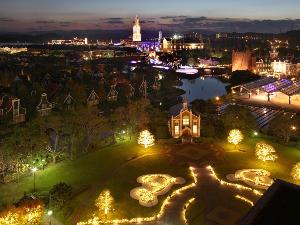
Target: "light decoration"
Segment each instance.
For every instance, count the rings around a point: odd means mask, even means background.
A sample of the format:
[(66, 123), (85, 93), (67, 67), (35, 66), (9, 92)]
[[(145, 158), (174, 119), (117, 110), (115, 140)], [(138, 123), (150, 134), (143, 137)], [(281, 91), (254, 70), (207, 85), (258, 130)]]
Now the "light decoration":
[(6, 210), (0, 213), (0, 224), (3, 225), (23, 225), (40, 224), (42, 220), (44, 213), (44, 207), (42, 204), (36, 203), (29, 203), (29, 204), (25, 206), (15, 207), (13, 206)]
[(235, 195), (235, 199), (236, 198), (244, 202), (250, 204), (248, 205), (254, 206), (254, 203), (250, 200), (244, 197), (239, 195)]
[(275, 154), (276, 152), (274, 148), (270, 145), (266, 143), (262, 142), (258, 142), (256, 145), (255, 152), (256, 155), (259, 160), (266, 161), (274, 161), (278, 158), (276, 154)]
[(189, 167), (190, 172), (192, 179), (193, 177), (193, 182), (176, 190), (175, 190), (164, 200), (158, 213), (153, 215), (154, 216), (146, 217), (138, 217), (127, 219), (128, 218), (118, 219), (108, 220), (104, 221), (99, 219), (99, 217), (95, 216), (91, 219), (90, 219), (86, 222), (78, 222), (77, 225), (91, 225), (112, 224), (122, 224), (126, 223), (128, 224), (132, 223), (151, 222), (155, 221), (159, 219), (164, 215), (166, 208), (170, 203), (171, 199), (179, 195), (183, 192), (194, 187), (195, 187), (198, 182), (194, 167)]
[(262, 192), (253, 188), (248, 187), (238, 184), (230, 183), (223, 180), (218, 177), (215, 172), (212, 166), (208, 165), (210, 166), (205, 167), (210, 171), (212, 177), (218, 181), (221, 185), (223, 185), (235, 188), (239, 190), (244, 190), (249, 191), (258, 196), (262, 196), (263, 194)]
[(171, 69), (169, 68), (171, 67), (165, 66), (155, 65), (151, 67), (161, 69), (167, 70)]
[(227, 139), (229, 143), (231, 143), (235, 145), (236, 147), (243, 139), (244, 138), (242, 133), (241, 131), (237, 129), (234, 129), (230, 131)]
[(189, 75), (193, 75), (199, 72), (197, 69), (187, 66), (183, 66), (175, 71), (178, 73), (183, 73)]
[(138, 144), (143, 145), (145, 149), (146, 148), (153, 146), (155, 141), (154, 136), (147, 130), (143, 130), (145, 131), (140, 132), (138, 140)]
[(184, 222), (185, 225), (188, 225), (188, 221), (186, 217), (186, 212), (189, 207), (195, 200), (195, 198), (192, 198), (190, 199), (185, 203), (183, 208), (182, 211), (182, 218)]
[(111, 195), (109, 190), (106, 190), (102, 191), (97, 199), (96, 198), (95, 205), (98, 207), (99, 211), (103, 211), (106, 217), (110, 210), (111, 212), (113, 208), (112, 207), (114, 199), (113, 198)]
[(231, 180), (232, 181), (242, 181), (248, 185), (255, 188), (263, 189), (267, 189), (272, 185), (273, 181), (274, 180), (270, 178), (271, 173), (267, 171), (262, 169), (245, 169), (243, 170), (239, 170), (234, 173), (236, 174), (231, 174), (227, 175), (227, 179)]
[(144, 175), (137, 178), (137, 181), (142, 184), (142, 187), (138, 187), (131, 190), (130, 195), (133, 198), (139, 200), (139, 204), (143, 206), (150, 207), (151, 207), (157, 204), (158, 202), (157, 196), (159, 195), (163, 195), (169, 191), (174, 184), (182, 184), (186, 181), (184, 179), (179, 177), (175, 178), (169, 175), (165, 174), (151, 174), (149, 175)]
[(298, 180), (299, 182), (300, 178), (300, 162), (296, 163), (298, 164), (295, 164), (292, 170), (291, 175), (292, 176), (294, 180)]

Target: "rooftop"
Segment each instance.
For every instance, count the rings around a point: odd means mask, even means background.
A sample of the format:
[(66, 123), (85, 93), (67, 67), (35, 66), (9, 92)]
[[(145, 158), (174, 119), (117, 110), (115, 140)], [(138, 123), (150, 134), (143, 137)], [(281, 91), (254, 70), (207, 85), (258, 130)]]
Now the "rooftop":
[(300, 223), (299, 221), (300, 209), (298, 206), (300, 201), (300, 186), (293, 184), (280, 180), (276, 180), (270, 188), (269, 188), (248, 213), (237, 225), (295, 225)]

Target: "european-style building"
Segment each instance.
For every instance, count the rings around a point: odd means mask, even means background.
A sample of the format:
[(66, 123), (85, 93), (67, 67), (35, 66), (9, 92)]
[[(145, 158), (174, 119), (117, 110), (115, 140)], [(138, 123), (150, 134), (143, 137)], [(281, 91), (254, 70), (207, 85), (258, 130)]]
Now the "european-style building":
[(200, 137), (200, 126), (201, 120), (200, 116), (198, 116), (192, 113), (192, 110), (189, 109), (186, 97), (185, 97), (183, 101), (183, 106), (179, 113), (180, 114), (174, 115), (173, 114), (169, 122), (169, 126), (170, 132), (173, 138), (182, 138), (184, 142), (185, 141), (190, 141), (194, 137)]

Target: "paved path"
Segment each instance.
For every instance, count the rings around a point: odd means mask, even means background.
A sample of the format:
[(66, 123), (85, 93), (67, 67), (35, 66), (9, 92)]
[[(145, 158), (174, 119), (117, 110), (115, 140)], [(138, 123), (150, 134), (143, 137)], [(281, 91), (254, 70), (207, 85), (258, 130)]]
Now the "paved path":
[(52, 216), (50, 221), (49, 217), (46, 215), (45, 216), (42, 224), (45, 225), (64, 225), (57, 220), (57, 219)]
[(242, 103), (253, 106), (266, 107), (273, 109), (279, 110), (283, 110), (287, 112), (292, 112), (299, 113), (300, 111), (300, 105), (290, 104), (288, 104), (288, 96), (287, 98), (287, 102), (286, 104), (284, 103), (269, 101), (269, 102), (265, 100), (265, 101), (258, 100), (253, 98), (250, 99), (246, 96), (245, 95), (241, 96), (236, 95), (232, 98), (234, 99), (236, 103)]

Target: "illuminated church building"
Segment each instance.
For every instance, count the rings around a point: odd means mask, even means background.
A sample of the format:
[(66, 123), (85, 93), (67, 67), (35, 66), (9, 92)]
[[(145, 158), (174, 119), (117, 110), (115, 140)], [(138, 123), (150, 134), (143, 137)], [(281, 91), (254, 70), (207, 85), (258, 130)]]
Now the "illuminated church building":
[(170, 132), (173, 138), (181, 138), (186, 142), (190, 142), (193, 137), (200, 137), (200, 123), (201, 119), (200, 116), (198, 116), (192, 113), (192, 110), (189, 109), (186, 97), (185, 97), (183, 101), (183, 106), (178, 115), (173, 115), (169, 122), (169, 126)]
[(136, 16), (133, 27), (133, 42), (141, 42), (141, 31), (140, 22), (138, 16)]

